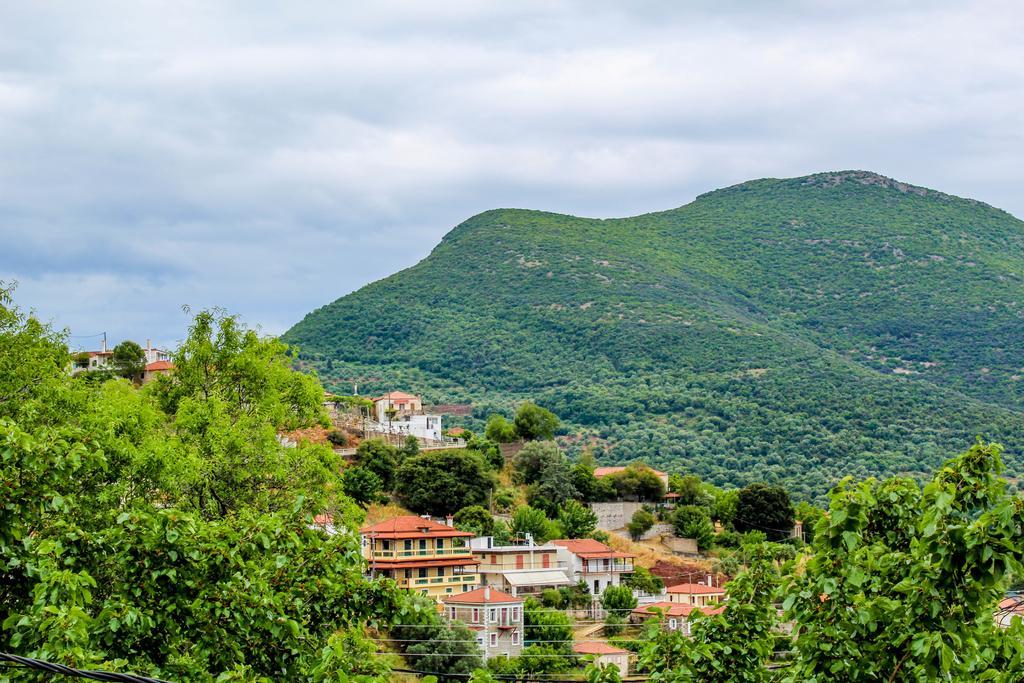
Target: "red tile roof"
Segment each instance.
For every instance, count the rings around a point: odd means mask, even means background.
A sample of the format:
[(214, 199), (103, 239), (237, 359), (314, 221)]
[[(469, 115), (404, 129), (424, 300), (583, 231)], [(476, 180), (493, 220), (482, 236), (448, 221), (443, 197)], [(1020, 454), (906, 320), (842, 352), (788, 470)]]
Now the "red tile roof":
[(446, 596), (442, 600), (446, 603), (473, 604), (508, 603), (520, 603), (524, 602), (524, 598), (515, 596), (493, 588), (482, 587), (464, 593)]
[(579, 654), (608, 655), (628, 654), (628, 651), (611, 645), (605, 642), (591, 641), (574, 643), (573, 647), (573, 651)]
[(175, 368), (174, 364), (170, 361), (166, 360), (160, 360), (147, 364), (144, 369), (149, 372), (158, 371), (164, 371), (171, 370)]
[(674, 594), (689, 594), (712, 595), (725, 595), (725, 589), (721, 587), (708, 586), (704, 584), (690, 583), (683, 583), (672, 586), (667, 589), (667, 593)]
[[(623, 466), (604, 466), (595, 468), (594, 472), (594, 476), (598, 478), (624, 471), (627, 467)], [(654, 473), (660, 477), (667, 476), (667, 473), (659, 471), (648, 466), (642, 465), (648, 469), (651, 469)]]
[(662, 601), (639, 606), (632, 611), (632, 613), (641, 616), (655, 616), (655, 610), (660, 611), (664, 617), (685, 617), (694, 611), (709, 614), (719, 614), (724, 610), (724, 606), (715, 608), (694, 606), (689, 604), (675, 603)]
[(374, 402), (385, 399), (397, 401), (406, 401), (412, 399), (419, 400), (420, 397), (399, 391), (393, 391), (371, 399)]
[(593, 539), (558, 539), (550, 542), (565, 548), (584, 559), (598, 559), (602, 558), (621, 559), (632, 558), (636, 555), (615, 551), (605, 544)]
[(379, 523), (365, 526), (360, 529), (361, 534), (372, 534), (377, 538), (387, 539), (396, 538), (418, 538), (473, 537), (474, 533), (461, 531), (447, 525), (414, 515), (406, 515), (389, 519)]

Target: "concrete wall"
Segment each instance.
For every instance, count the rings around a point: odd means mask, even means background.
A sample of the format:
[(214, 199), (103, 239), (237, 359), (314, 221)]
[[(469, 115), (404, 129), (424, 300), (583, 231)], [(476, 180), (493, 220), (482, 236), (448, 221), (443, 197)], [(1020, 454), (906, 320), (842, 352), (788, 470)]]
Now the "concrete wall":
[(699, 555), (698, 545), (696, 539), (670, 537), (663, 540), (664, 545), (670, 548), (675, 554), (690, 555)]
[(624, 528), (631, 519), (635, 511), (644, 507), (638, 502), (619, 501), (617, 502), (591, 503), (590, 507), (598, 518), (597, 528), (606, 531), (612, 531)]

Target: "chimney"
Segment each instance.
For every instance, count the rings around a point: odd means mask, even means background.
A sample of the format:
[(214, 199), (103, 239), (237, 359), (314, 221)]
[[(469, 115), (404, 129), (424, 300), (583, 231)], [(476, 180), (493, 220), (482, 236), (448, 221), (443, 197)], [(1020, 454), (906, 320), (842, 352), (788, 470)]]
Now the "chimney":
[(713, 579), (712, 575), (709, 574), (707, 577), (707, 585), (710, 587), (714, 586), (713, 585)]
[(454, 527), (454, 519), (452, 515), (447, 515), (445, 519), (445, 524), (450, 527)]
[(484, 601), (489, 603), (490, 599), (490, 589), (489, 585), (488, 585), (484, 587)]
[(525, 535), (525, 542), (528, 547), (534, 547), (534, 538), (532, 533), (526, 532)]
[(152, 349), (151, 339), (147, 339), (146, 349), (147, 351), (151, 351)]

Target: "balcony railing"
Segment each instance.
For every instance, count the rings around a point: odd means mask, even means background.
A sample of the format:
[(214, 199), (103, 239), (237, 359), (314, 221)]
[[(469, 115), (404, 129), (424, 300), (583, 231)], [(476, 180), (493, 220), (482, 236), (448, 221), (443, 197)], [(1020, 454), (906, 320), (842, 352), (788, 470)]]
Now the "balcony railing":
[(634, 571), (634, 567), (632, 563), (619, 563), (595, 564), (585, 563), (581, 571), (585, 574), (592, 573), (625, 572), (630, 572)]
[(395, 559), (416, 558), (447, 557), (464, 556), (468, 558), (473, 558), (471, 550), (467, 547), (464, 548), (446, 548), (438, 549), (434, 548), (406, 550), (372, 550), (372, 559)]
[(443, 584), (470, 583), (475, 583), (479, 581), (477, 575), (469, 574), (461, 575), (441, 577), (434, 577), (418, 578), (410, 580), (412, 584), (417, 586)]

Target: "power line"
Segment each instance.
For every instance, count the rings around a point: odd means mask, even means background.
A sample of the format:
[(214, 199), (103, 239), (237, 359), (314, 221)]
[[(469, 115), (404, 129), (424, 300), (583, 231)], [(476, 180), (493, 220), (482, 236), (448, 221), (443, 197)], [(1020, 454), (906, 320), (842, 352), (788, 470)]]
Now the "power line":
[(5, 662), (18, 667), (33, 669), (55, 674), (101, 681), (112, 681), (128, 683), (170, 683), (169, 681), (127, 673), (79, 669), (59, 664), (8, 653), (0, 653), (0, 662)]

